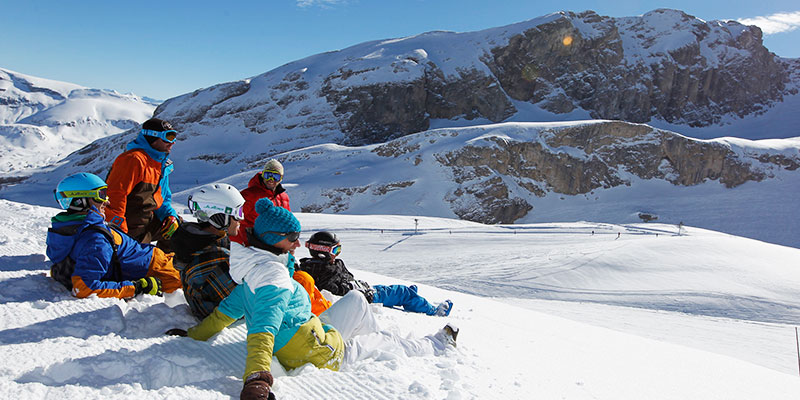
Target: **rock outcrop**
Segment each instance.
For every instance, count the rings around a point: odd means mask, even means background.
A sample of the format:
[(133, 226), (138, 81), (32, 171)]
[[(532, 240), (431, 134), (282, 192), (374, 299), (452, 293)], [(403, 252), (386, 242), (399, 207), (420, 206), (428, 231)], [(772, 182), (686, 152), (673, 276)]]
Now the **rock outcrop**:
[[(565, 113), (579, 107), (589, 111), (593, 118), (645, 122), (658, 118), (673, 123), (702, 126), (718, 123), (725, 115), (743, 116), (764, 111), (769, 105), (782, 100), (784, 94), (795, 93), (796, 89), (788, 91), (789, 65), (763, 47), (761, 30), (754, 26), (745, 27), (737, 23), (707, 23), (676, 10), (656, 10), (641, 17), (618, 19), (598, 16), (595, 12), (564, 13), (563, 17), (512, 37), (507, 45), (494, 48), (485, 60), (510, 98), (536, 104), (555, 113)], [(660, 51), (658, 46), (665, 46), (662, 42), (676, 39), (663, 38), (669, 33), (658, 31), (654, 19), (674, 21), (673, 28), (681, 33), (682, 47)], [(593, 26), (592, 37), (581, 31), (579, 24)], [(647, 57), (639, 57), (637, 53), (646, 53)]]
[[(485, 223), (512, 223), (526, 215), (534, 206), (522, 198), (543, 197), (549, 193), (572, 195), (586, 194), (598, 189), (609, 188), (631, 184), (622, 172), (644, 179), (662, 179), (681, 186), (697, 185), (709, 181), (718, 181), (730, 188), (751, 181), (760, 181), (768, 176), (764, 171), (752, 166), (753, 159), (743, 159), (723, 143), (698, 141), (665, 131), (655, 130), (649, 126), (617, 122), (606, 122), (565, 128), (546, 130), (540, 133), (541, 141), (512, 141), (496, 137), (486, 138), (492, 145), (480, 142), (436, 155), (437, 162), (451, 169), (454, 181), (459, 185), (446, 199), (460, 218)], [(770, 157), (758, 156), (759, 162), (766, 162), (787, 170), (797, 169), (800, 158)], [(517, 198), (511, 195), (512, 187), (517, 188)], [(524, 196), (519, 196), (522, 191), (529, 192)]]

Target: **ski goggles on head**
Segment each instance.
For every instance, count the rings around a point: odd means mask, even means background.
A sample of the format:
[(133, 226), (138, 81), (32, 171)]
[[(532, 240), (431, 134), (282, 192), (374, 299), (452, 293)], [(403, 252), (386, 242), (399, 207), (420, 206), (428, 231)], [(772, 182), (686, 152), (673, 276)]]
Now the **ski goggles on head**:
[(265, 234), (272, 234), (284, 237), (290, 242), (294, 242), (298, 240), (300, 236), (301, 232), (285, 232), (265, 231), (267, 232), (262, 232), (260, 236), (262, 236)]
[(274, 180), (275, 182), (279, 182), (282, 180), (282, 176), (280, 173), (273, 171), (263, 171), (262, 173), (262, 177), (265, 181)]
[(311, 250), (313, 250), (328, 253), (337, 256), (341, 253), (341, 248), (342, 248), (341, 244), (337, 243), (337, 244), (333, 246), (329, 246), (306, 242), (305, 246)]
[(104, 186), (99, 188), (91, 190), (73, 190), (57, 192), (56, 191), (55, 196), (56, 200), (60, 203), (64, 200), (68, 199), (77, 198), (90, 198), (97, 201), (102, 203), (110, 201), (107, 194), (107, 188), (108, 187)]
[(173, 130), (159, 131), (144, 129), (142, 129), (141, 132), (143, 135), (155, 137), (159, 138), (169, 143), (174, 143), (176, 139), (177, 135), (177, 131)]

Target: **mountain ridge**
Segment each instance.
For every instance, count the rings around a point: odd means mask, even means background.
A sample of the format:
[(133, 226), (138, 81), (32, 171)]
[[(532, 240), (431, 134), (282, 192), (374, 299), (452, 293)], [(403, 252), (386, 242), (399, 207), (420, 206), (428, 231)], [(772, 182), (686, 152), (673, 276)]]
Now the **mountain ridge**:
[(28, 174), (33, 170), (56, 163), (71, 152), (79, 149), (97, 139), (131, 129), (151, 116), (156, 104), (132, 94), (121, 94), (112, 90), (86, 88), (79, 85), (42, 78), (0, 68), (0, 164), (4, 167), (0, 179), (12, 179), (16, 176)]
[[(563, 218), (563, 222), (590, 219), (616, 223), (637, 221), (640, 214), (658, 218), (660, 222), (688, 224), (799, 247), (791, 236), (800, 224), (790, 205), (773, 217), (757, 211), (772, 207), (768, 189), (782, 194), (781, 203), (798, 194), (794, 186), (800, 154), (796, 138), (763, 140), (729, 139), (702, 140), (683, 131), (746, 133), (751, 126), (761, 126), (755, 137), (778, 126), (777, 137), (797, 132), (796, 112), (785, 112), (800, 104), (796, 91), (797, 60), (781, 59), (762, 48), (759, 29), (732, 22), (705, 22), (676, 10), (657, 10), (640, 17), (610, 18), (591, 13), (559, 12), (508, 26), (467, 33), (430, 32), (405, 38), (371, 41), (336, 51), (310, 56), (248, 79), (223, 83), (164, 101), (154, 115), (171, 121), (181, 133), (171, 155), (177, 167), (170, 179), (174, 193), (214, 180), (229, 180), (240, 187), (269, 158), (277, 157), (287, 164), (287, 182), (305, 188), (292, 196), (296, 207), (310, 211), (365, 213), (389, 199), (395, 206), (382, 212), (463, 218), (488, 223), (545, 222), (544, 218)], [(621, 79), (619, 60), (670, 59), (674, 66), (703, 55), (702, 65), (726, 65), (725, 60), (757, 63), (746, 49), (753, 48), (768, 66), (785, 68), (781, 80), (763, 93), (767, 96), (779, 89), (773, 105), (756, 103), (744, 118), (724, 112), (719, 126), (695, 127), (670, 123), (681, 130), (660, 129), (660, 121), (647, 125), (619, 121), (589, 120), (592, 111), (576, 105), (563, 89), (544, 93), (562, 78), (586, 85), (586, 101), (599, 97), (603, 84)], [(138, 132), (134, 129), (94, 142), (24, 182), (8, 181), (0, 196), (49, 204), (51, 199), (35, 192), (49, 192), (62, 176), (83, 170), (105, 176), (115, 157)], [(700, 193), (709, 192), (719, 203), (732, 202), (729, 211), (744, 215), (742, 224), (730, 222), (710, 209), (710, 217), (680, 216), (684, 212), (640, 190), (619, 201), (620, 193), (634, 186), (646, 187), (689, 208), (703, 208)], [(434, 149), (442, 128), (455, 137), (475, 129), (494, 137), (489, 147), (454, 141), (452, 148)], [(417, 161), (433, 166), (444, 190), (421, 185), (412, 176), (394, 177), (396, 168), (420, 171)], [(516, 124), (550, 123), (552, 136), (504, 142), (495, 131), (543, 130)], [(689, 99), (688, 83), (694, 79), (690, 67), (673, 69), (683, 79), (675, 92)], [(508, 95), (509, 89), (529, 87), (543, 95), (536, 102)], [(328, 166), (348, 166), (344, 170), (371, 171), (373, 175), (350, 179), (344, 173), (329, 175)], [(580, 72), (608, 64), (617, 74), (606, 77)], [(542, 45), (553, 60), (540, 60), (537, 68), (527, 67)], [(703, 75), (706, 83), (731, 78), (721, 72)], [(718, 115), (710, 109), (697, 114), (686, 108), (686, 116)], [(368, 149), (378, 149), (386, 155), (380, 163)], [(662, 87), (647, 80), (633, 89)], [(327, 151), (343, 160), (336, 160), (312, 154)], [(566, 107), (562, 115), (551, 111), (560, 102)], [(686, 190), (694, 203), (680, 203)], [(306, 163), (296, 155), (317, 160), (317, 164)], [(608, 48), (591, 48), (590, 43), (605, 43)], [(559, 74), (562, 68), (573, 68), (577, 73)], [(373, 163), (390, 166), (385, 172), (374, 167)], [(418, 148), (402, 150), (409, 140)], [(568, 34), (573, 35), (569, 47), (563, 43)], [(553, 61), (562, 56), (571, 62)], [(593, 56), (601, 61), (590, 65)]]

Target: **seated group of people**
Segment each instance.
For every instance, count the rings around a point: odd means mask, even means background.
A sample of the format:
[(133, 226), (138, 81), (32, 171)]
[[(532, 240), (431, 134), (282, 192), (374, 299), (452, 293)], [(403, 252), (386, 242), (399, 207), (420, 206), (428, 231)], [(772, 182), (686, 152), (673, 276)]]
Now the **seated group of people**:
[[(53, 217), (47, 236), (47, 255), (53, 263), (50, 275), (79, 297), (90, 296), (128, 298), (139, 294), (160, 295), (182, 289), (190, 310), (201, 322), (187, 330), (176, 328), (166, 333), (204, 341), (242, 317), (248, 329), (244, 381), (241, 398), (273, 398), (271, 367), (273, 354), (287, 370), (309, 363), (337, 371), (342, 365), (375, 355), (375, 349), (410, 355), (440, 354), (449, 346), (454, 346), (458, 331), (451, 323), (435, 334), (413, 340), (380, 329), (368, 304), (375, 303), (430, 315), (448, 316), (453, 306), (449, 299), (435, 306), (418, 294), (416, 286), (394, 285), (370, 285), (353, 277), (339, 257), (343, 245), (334, 233), (324, 231), (313, 234), (305, 244), (311, 256), (297, 260), (293, 254), (300, 245), (301, 224), (290, 210), (288, 195), (280, 184), (285, 171), (279, 161), (271, 159), (242, 192), (224, 182), (201, 186), (189, 196), (188, 207), (198, 222), (183, 222), (171, 206), (166, 172), (155, 178), (147, 175), (148, 164), (121, 160), (125, 156), (137, 159), (159, 153), (161, 167), (173, 167), (167, 156), (177, 134), (168, 122), (154, 119), (146, 121), (139, 136), (115, 162), (108, 179), (121, 176), (117, 165), (128, 165), (127, 171), (145, 168), (145, 174), (131, 174), (136, 179), (150, 180), (150, 184), (114, 184), (114, 188), (127, 187), (123, 207), (114, 212), (114, 190), (99, 177), (89, 173), (72, 174), (59, 182), (54, 195), (64, 211)], [(134, 214), (146, 215), (136, 223), (137, 237), (130, 236)], [(333, 303), (324, 297), (322, 289), (342, 298)], [(148, 207), (147, 213), (135, 207)]]

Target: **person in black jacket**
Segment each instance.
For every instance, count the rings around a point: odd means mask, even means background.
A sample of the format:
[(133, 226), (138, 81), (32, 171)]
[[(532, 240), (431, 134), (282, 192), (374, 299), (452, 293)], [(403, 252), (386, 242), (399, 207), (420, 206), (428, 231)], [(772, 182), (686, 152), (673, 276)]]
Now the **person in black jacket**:
[(239, 232), (239, 222), (243, 217), (242, 210), (244, 199), (235, 187), (224, 183), (215, 183), (199, 187), (189, 198), (189, 206), (198, 222), (187, 222), (181, 225), (172, 237), (172, 245), (175, 252), (175, 267), (179, 270), (185, 298), (193, 315), (201, 320), (210, 314), (219, 303), (232, 292), (236, 285), (230, 275), (230, 238)]
[(446, 300), (437, 306), (432, 305), (423, 297), (418, 294), (416, 285), (409, 286), (403, 285), (377, 285), (371, 286), (367, 283), (356, 279), (349, 271), (342, 260), (337, 257), (341, 254), (341, 243), (335, 234), (327, 231), (315, 232), (304, 244), (309, 250), (312, 257), (300, 259), (300, 264), (296, 269), (309, 273), (314, 279), (316, 287), (321, 290), (327, 290), (336, 296), (342, 296), (354, 289), (364, 294), (368, 302), (380, 303), (387, 307), (401, 306), (405, 311), (423, 313), (430, 315), (445, 316), (449, 315), (453, 305), (452, 301)]

